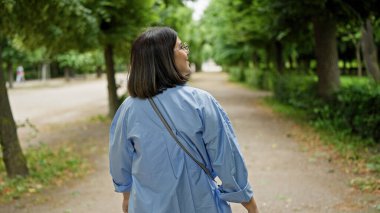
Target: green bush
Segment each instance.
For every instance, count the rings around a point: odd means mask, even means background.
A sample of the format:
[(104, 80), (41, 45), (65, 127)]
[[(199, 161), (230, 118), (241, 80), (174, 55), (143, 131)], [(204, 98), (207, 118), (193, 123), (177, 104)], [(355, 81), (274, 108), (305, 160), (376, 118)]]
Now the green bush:
[(372, 138), (376, 141), (380, 143), (380, 86), (373, 86), (353, 85), (348, 87), (343, 87), (337, 94), (336, 100), (332, 102), (333, 117), (337, 122), (337, 126), (342, 129), (350, 130), (351, 133), (360, 135), (366, 138)]
[(246, 67), (236, 66), (229, 67), (226, 69), (229, 74), (230, 80), (240, 82), (246, 83), (249, 85), (259, 89), (267, 90), (271, 90), (273, 87), (273, 80), (276, 75), (272, 70), (267, 70), (257, 69), (251, 65)]
[(252, 72), (253, 74), (251, 75), (253, 75), (251, 79), (252, 79), (251, 82), (247, 82), (253, 85), (255, 87), (259, 89), (268, 90), (272, 90), (273, 88), (273, 81), (277, 75), (271, 70), (256, 70), (256, 69)]
[(274, 87), (273, 87), (275, 98), (282, 102), (298, 108), (306, 110), (310, 110), (318, 101), (316, 94), (316, 79), (310, 76), (288, 75), (277, 75), (274, 79)]
[(245, 82), (246, 78), (246, 76), (244, 68), (239, 66), (231, 66), (233, 67), (229, 67), (227, 71), (228, 71), (230, 78), (232, 81)]
[(322, 126), (336, 130), (343, 134), (349, 134), (358, 135), (364, 138), (368, 138), (372, 139), (380, 144), (380, 86), (372, 84), (359, 79), (355, 85), (355, 79), (346, 80), (343, 84), (341, 88), (335, 95), (333, 101), (325, 102), (317, 98), (316, 91), (316, 78), (312, 76), (305, 76), (285, 75), (275, 78), (274, 94), (275, 98), (281, 102), (306, 111), (309, 116), (312, 123), (317, 126)]

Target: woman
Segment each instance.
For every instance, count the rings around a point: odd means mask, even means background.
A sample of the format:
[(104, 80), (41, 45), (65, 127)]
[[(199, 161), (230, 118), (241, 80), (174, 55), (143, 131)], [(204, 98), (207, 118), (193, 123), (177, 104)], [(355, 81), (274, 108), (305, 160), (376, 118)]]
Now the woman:
[[(186, 44), (181, 42), (175, 31), (167, 27), (156, 27), (148, 30), (138, 37), (133, 44), (131, 55), (131, 66), (128, 84), (128, 89), (130, 97), (125, 100), (118, 110), (112, 122), (110, 130), (110, 170), (116, 192), (122, 192), (124, 197), (122, 206), (123, 212), (136, 213), (161, 213), (168, 212), (183, 213), (192, 212), (221, 213), (232, 212), (228, 202), (242, 203), (249, 212), (258, 212), (250, 185), (247, 180), (248, 174), (229, 119), (216, 100), (207, 92), (186, 85), (190, 75), (190, 70), (188, 58), (189, 50)], [(175, 135), (171, 135), (150, 102), (148, 98), (152, 98)], [(206, 167), (205, 171), (191, 158), (189, 154)], [(218, 186), (213, 179), (218, 176), (223, 185)], [(188, 150), (189, 155), (176, 142), (174, 137)], [(211, 172), (211, 177), (207, 175), (206, 170)]]

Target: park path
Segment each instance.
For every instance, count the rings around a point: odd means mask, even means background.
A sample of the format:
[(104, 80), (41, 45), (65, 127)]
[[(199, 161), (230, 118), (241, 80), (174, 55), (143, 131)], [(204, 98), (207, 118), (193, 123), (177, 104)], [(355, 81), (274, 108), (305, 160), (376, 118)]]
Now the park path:
[[(254, 191), (256, 200), (262, 213), (301, 212), (309, 213), (330, 212), (376, 212), (373, 208), (373, 203), (380, 200), (378, 195), (367, 194), (359, 192), (349, 187), (350, 176), (342, 171), (330, 158), (328, 152), (318, 151), (311, 152), (306, 150), (305, 145), (295, 137), (295, 130), (300, 130), (298, 126), (277, 116), (259, 102), (260, 98), (269, 94), (265, 92), (252, 91), (239, 85), (228, 82), (225, 73), (195, 73), (190, 84), (208, 91), (216, 97), (227, 112), (235, 129), (249, 172), (249, 179)], [(89, 137), (92, 144), (100, 150), (91, 158), (95, 170), (82, 179), (70, 181), (63, 186), (49, 189), (44, 192), (16, 201), (10, 205), (0, 205), (0, 212), (39, 213), (43, 212), (56, 213), (80, 213), (95, 212), (116, 213), (120, 212), (121, 195), (114, 193), (108, 170), (107, 148), (108, 144), (108, 123), (89, 124), (75, 123), (71, 125), (58, 127), (58, 130), (52, 129), (45, 136), (46, 141), (50, 136), (54, 138), (61, 136), (67, 140), (74, 139), (79, 137), (86, 140), (84, 136), (96, 133), (96, 137)], [(234, 213), (246, 212), (240, 205), (232, 204)]]

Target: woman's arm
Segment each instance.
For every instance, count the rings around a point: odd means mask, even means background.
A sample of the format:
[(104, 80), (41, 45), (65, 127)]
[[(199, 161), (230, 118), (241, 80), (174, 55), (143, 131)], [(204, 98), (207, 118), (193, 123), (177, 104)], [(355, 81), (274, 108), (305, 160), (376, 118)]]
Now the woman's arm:
[(204, 100), (202, 111), (202, 118), (204, 123), (203, 134), (202, 135), (214, 174), (218, 176), (222, 182), (221, 186), (219, 188), (220, 194), (220, 198), (228, 202), (240, 203), (245, 202), (249, 202), (253, 196), (253, 192), (248, 180), (248, 172), (246, 166), (230, 121), (227, 115), (216, 100), (211, 96)]
[(248, 211), (248, 213), (257, 213), (259, 212), (254, 198), (253, 197), (247, 202), (243, 202), (242, 204)]
[(128, 206), (130, 194), (130, 192), (124, 192), (123, 195), (122, 209), (123, 213), (128, 213)]

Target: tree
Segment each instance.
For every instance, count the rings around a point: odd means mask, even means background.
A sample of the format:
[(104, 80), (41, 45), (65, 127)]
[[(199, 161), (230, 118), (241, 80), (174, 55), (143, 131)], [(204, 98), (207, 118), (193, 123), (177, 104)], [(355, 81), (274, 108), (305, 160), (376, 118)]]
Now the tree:
[(1, 57), (3, 61), (6, 65), (6, 70), (8, 78), (8, 82), (9, 88), (13, 88), (14, 74), (14, 65), (25, 59), (25, 54), (22, 53), (15, 48), (13, 42), (9, 39), (5, 38), (2, 43), (1, 46), (2, 46)]
[[(26, 161), (20, 146), (17, 134), (17, 129), (13, 117), (8, 98), (2, 66), (2, 49), (3, 41), (7, 39), (16, 37), (23, 41), (23, 44), (31, 49), (43, 46), (47, 49), (49, 54), (52, 53), (63, 52), (75, 47), (86, 44), (91, 41), (90, 32), (94, 29), (91, 27), (94, 22), (88, 11), (83, 6), (79, 0), (75, 1), (29, 1), (25, 0), (11, 1), (1, 0), (0, 3), (0, 67), (0, 139), (3, 155), (3, 160), (9, 177), (13, 177), (19, 175), (24, 176), (28, 175), (28, 171)], [(85, 35), (88, 39), (82, 39)]]
[(370, 19), (367, 19), (364, 24), (363, 28), (362, 29), (362, 38), (361, 43), (364, 61), (365, 63), (366, 69), (368, 73), (375, 81), (375, 82), (380, 83), (380, 72), (379, 68), (378, 59), (377, 48), (374, 42), (373, 35), (373, 28)]
[(15, 21), (12, 27), (13, 31), (12, 36), (18, 38), (26, 50), (34, 50), (38, 48), (43, 48), (44, 52), (42, 66), (41, 75), (44, 81), (50, 76), (49, 71), (51, 61), (56, 55), (64, 53), (73, 49), (80, 51), (87, 50), (96, 47), (97, 35), (96, 20), (91, 11), (85, 7), (82, 0), (64, 1), (55, 0), (51, 1), (43, 0), (39, 1), (19, 0), (12, 5), (11, 12)]
[[(300, 28), (299, 20), (293, 20), (286, 23), (273, 12), (275, 5), (271, 5), (269, 1), (241, 0), (228, 1), (224, 0), (220, 1), (212, 1), (202, 20), (203, 25), (207, 32), (205, 37), (206, 43), (210, 43), (214, 50), (214, 57), (218, 63), (235, 66), (237, 64), (242, 64), (246, 66), (251, 63), (254, 66), (259, 67), (261, 63), (265, 63), (266, 69), (271, 69), (273, 63), (279, 73), (283, 73), (286, 56), (291, 54), (296, 42), (302, 46), (306, 46), (300, 42), (300, 37), (306, 37), (304, 31)], [(291, 31), (292, 23), (298, 30)], [(309, 42), (311, 39), (301, 39)]]
[[(363, 21), (379, 13), (379, 1), (371, 0), (366, 1), (344, 0), (340, 1), (330, 0), (306, 0), (302, 1), (294, 0), (221, 0), (212, 2), (206, 11), (204, 21), (209, 33), (205, 39), (209, 43), (209, 37), (214, 50), (214, 58), (221, 64), (245, 64), (250, 60), (245, 57), (252, 54), (253, 65), (259, 59), (267, 61), (266, 67), (271, 67), (273, 61), (278, 72), (283, 73), (285, 61), (292, 62), (296, 56), (305, 64), (310, 64), (313, 49), (317, 64), (316, 73), (318, 77), (317, 87), (319, 96), (325, 99), (331, 99), (340, 86), (340, 72), (338, 68), (337, 31), (339, 26), (351, 24), (352, 22)], [(374, 66), (377, 62), (366, 63)], [(377, 57), (371, 56), (371, 60)]]
[(346, 68), (345, 63), (346, 65), (346, 60), (350, 60), (351, 62), (355, 57), (357, 68), (357, 74), (358, 76), (362, 76), (362, 67), (361, 46), (361, 34), (360, 29), (361, 27), (359, 23), (351, 22), (350, 22), (338, 28), (338, 36), (339, 40), (338, 45), (340, 51), (343, 55), (342, 59), (344, 60), (344, 68)]
[[(295, 1), (291, 0), (286, 2), (282, 2), (275, 0), (269, 0), (279, 5), (277, 12), (283, 18), (311, 20), (313, 25), (315, 38), (315, 50), (317, 61), (318, 89), (318, 94), (325, 99), (330, 99), (339, 88), (339, 78), (340, 72), (337, 65), (338, 60), (337, 55), (336, 38), (337, 26), (342, 25), (346, 25), (351, 22), (363, 22), (369, 18), (372, 14), (379, 14), (379, 2), (374, 0), (362, 1), (349, 0), (335, 1), (331, 0), (305, 1)], [(374, 49), (374, 45), (371, 45), (371, 42), (367, 42), (367, 50)], [(377, 62), (365, 63), (371, 65), (377, 64)], [(372, 55), (371, 60), (375, 59)], [(366, 38), (370, 39), (373, 37), (368, 37)]]
[(91, 9), (97, 20), (97, 25), (99, 32), (97, 39), (103, 50), (103, 52), (107, 77), (108, 87), (109, 116), (112, 118), (120, 104), (116, 91), (115, 72), (115, 52), (118, 51), (124, 53), (128, 52), (131, 42), (143, 28), (148, 26), (156, 17), (153, 10), (154, 2), (153, 0), (133, 0), (129, 1), (123, 0), (116, 0), (112, 1), (108, 0), (88, 0), (86, 3), (87, 7)]
[(10, 105), (4, 77), (3, 66), (2, 54), (4, 45), (6, 41), (6, 33), (10, 33), (10, 22), (12, 19), (9, 13), (9, 9), (13, 6), (8, 3), (2, 1), (0, 4), (0, 16), (2, 17), (0, 20), (0, 27), (2, 30), (0, 33), (0, 144), (2, 149), (3, 157), (3, 161), (5, 165), (8, 177), (25, 176), (29, 174), (27, 166), (26, 160), (22, 152), (17, 133), (17, 128), (15, 123), (13, 117)]
[(92, 72), (96, 70), (98, 79), (101, 73), (99, 73), (104, 64), (102, 52), (100, 50), (88, 51), (81, 53), (76, 50), (72, 50), (62, 54), (56, 56), (55, 60), (64, 71), (64, 76), (66, 81), (70, 81), (70, 79), (73, 74), (73, 72), (83, 74)]
[(304, 28), (304, 29), (308, 26), (308, 22), (312, 24), (315, 44), (315, 55), (317, 63), (317, 68), (316, 73), (318, 77), (317, 90), (318, 95), (325, 99), (330, 99), (339, 88), (340, 84), (339, 78), (340, 74), (338, 67), (338, 60), (336, 34), (337, 28), (337, 19), (335, 11), (339, 7), (338, 3), (331, 1), (326, 1), (322, 0), (314, 1), (309, 0), (305, 1), (290, 0), (286, 2), (275, 0), (268, 0), (267, 2), (272, 5), (272, 13), (277, 14), (277, 19), (282, 20), (286, 23), (294, 23), (299, 26), (293, 26), (289, 29), (293, 32), (297, 29)]
[(316, 56), (317, 64), (318, 86), (317, 91), (319, 95), (323, 98), (327, 99), (331, 98), (332, 94), (338, 90), (340, 85), (339, 76), (340, 78), (340, 72), (338, 68), (338, 58), (336, 38), (336, 31), (337, 29), (335, 20), (327, 14), (318, 17), (314, 17), (313, 21), (315, 40), (315, 52)]
[(232, 1), (222, 0), (220, 1), (212, 1), (206, 10), (202, 20), (204, 28), (208, 30), (207, 31), (205, 39), (205, 43), (210, 44), (213, 50), (213, 57), (218, 64), (228, 66), (240, 64), (242, 63), (246, 65), (251, 58), (253, 51), (252, 44), (257, 37), (257, 34), (252, 33), (256, 28), (249, 22), (253, 19), (248, 17), (254, 17), (250, 5), (248, 5), (242, 1)]
[[(29, 172), (26, 164), (26, 160), (22, 152), (21, 148), (17, 134), (17, 129), (13, 117), (8, 97), (2, 66), (2, 60), (0, 56), (0, 143), (2, 150), (3, 155), (3, 159), (6, 169), (8, 177), (22, 176), (26, 176)], [(2, 47), (0, 43), (0, 52), (1, 54)]]

